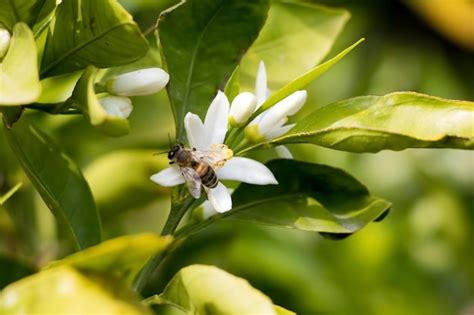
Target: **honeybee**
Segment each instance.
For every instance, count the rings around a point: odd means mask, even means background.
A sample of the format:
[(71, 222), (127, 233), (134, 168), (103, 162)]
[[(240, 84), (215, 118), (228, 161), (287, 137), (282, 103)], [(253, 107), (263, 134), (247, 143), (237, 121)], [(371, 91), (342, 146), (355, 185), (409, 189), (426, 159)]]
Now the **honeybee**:
[(221, 167), (233, 156), (233, 152), (225, 144), (212, 145), (209, 151), (201, 151), (194, 148), (190, 149), (186, 149), (183, 144), (176, 144), (168, 151), (168, 159), (170, 160), (170, 164), (177, 164), (185, 180), (189, 191), (194, 198), (198, 199), (201, 194), (201, 188), (203, 186), (209, 189), (215, 188), (218, 184), (218, 179), (215, 172), (215, 168)]

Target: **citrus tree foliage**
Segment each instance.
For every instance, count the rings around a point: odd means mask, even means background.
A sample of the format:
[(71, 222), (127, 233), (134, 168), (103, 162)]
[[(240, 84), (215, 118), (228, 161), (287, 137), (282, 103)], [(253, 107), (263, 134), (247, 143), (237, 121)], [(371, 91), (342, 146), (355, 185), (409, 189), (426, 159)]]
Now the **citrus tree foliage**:
[[(348, 11), (294, 1), (186, 0), (156, 14), (157, 24), (144, 34), (127, 11), (115, 0), (23, 0), (0, 2), (0, 110), (3, 118), (0, 172), (8, 174), (5, 187), (0, 186), (0, 202), (25, 239), (42, 241), (46, 234), (38, 229), (39, 221), (48, 221), (25, 212), (32, 202), (22, 182), (13, 179), (14, 165), (19, 165), (53, 216), (50, 226), (57, 225), (69, 255), (61, 259), (25, 262), (16, 257), (0, 256), (1, 273), (0, 314), (67, 313), (152, 314), (155, 307), (167, 305), (189, 314), (244, 314), (248, 313), (291, 314), (245, 280), (213, 266), (193, 265), (181, 269), (161, 291), (142, 297), (144, 286), (166, 257), (191, 235), (221, 220), (236, 220), (318, 233), (332, 239), (344, 238), (372, 223), (384, 219), (392, 204), (380, 196), (373, 196), (367, 187), (342, 169), (294, 160), (282, 144), (307, 143), (343, 151), (362, 153), (413, 148), (440, 148), (473, 149), (474, 103), (466, 101), (451, 100), (405, 91), (378, 96), (357, 96), (311, 110), (305, 117), (291, 118), (303, 105), (308, 108), (306, 87), (363, 43), (364, 39), (356, 39), (345, 49), (327, 56), (349, 17)], [(169, 106), (174, 116), (175, 135), (170, 144), (185, 142), (187, 147), (202, 145), (218, 131), (222, 134), (217, 144), (228, 154), (215, 168), (216, 179), (230, 202), (225, 209), (216, 207), (215, 187), (205, 187), (204, 175), (197, 179), (202, 193), (193, 198), (185, 185), (171, 190), (141, 184), (141, 180), (164, 168), (167, 163), (163, 157), (150, 158), (153, 152), (142, 148), (129, 155), (112, 152), (105, 158), (92, 162), (87, 172), (104, 179), (89, 186), (79, 165), (59, 141), (45, 121), (47, 116), (56, 115), (64, 121), (69, 115), (82, 116), (90, 126), (84, 137), (100, 134), (113, 137), (125, 136), (131, 128), (128, 118), (134, 106), (128, 97), (156, 93), (166, 85), (168, 100), (154, 106)], [(110, 216), (109, 211), (99, 212), (96, 204), (107, 198), (108, 188), (123, 196), (121, 204), (131, 208), (133, 198), (157, 202), (160, 214), (169, 211), (161, 236), (150, 234), (127, 235), (104, 242), (103, 219)], [(271, 155), (276, 148), (285, 159), (272, 159), (264, 165), (248, 158), (255, 152)], [(172, 184), (159, 173), (151, 179), (167, 187), (185, 183), (178, 172)], [(162, 124), (163, 135), (173, 133), (172, 121)], [(117, 168), (134, 170), (124, 178), (114, 173)], [(244, 165), (255, 168), (256, 174), (246, 175)], [(273, 131), (263, 129), (273, 117)], [(182, 167), (168, 170), (168, 178)], [(234, 189), (231, 195), (222, 182)], [(158, 201), (171, 196), (171, 203)]]

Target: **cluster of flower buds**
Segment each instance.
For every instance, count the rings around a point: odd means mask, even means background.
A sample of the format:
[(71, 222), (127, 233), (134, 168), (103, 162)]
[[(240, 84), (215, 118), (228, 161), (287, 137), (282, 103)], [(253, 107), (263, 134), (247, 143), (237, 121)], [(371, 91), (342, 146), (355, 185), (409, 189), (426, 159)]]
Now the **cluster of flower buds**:
[[(271, 140), (288, 132), (295, 124), (286, 125), (289, 116), (293, 115), (299, 111), (305, 103), (307, 97), (307, 93), (304, 89), (293, 93), (257, 116), (249, 123), (245, 129), (245, 135), (247, 139), (254, 143)], [(249, 92), (243, 92), (236, 96), (232, 102), (229, 117), (229, 122), (232, 127), (239, 127), (245, 125), (256, 110), (258, 110), (269, 96), (267, 85), (267, 77), (264, 63), (261, 61), (257, 74), (255, 88), (255, 95)]]
[(11, 37), (11, 35), (8, 30), (4, 29), (0, 23), (0, 60), (3, 59), (3, 58), (6, 54), (10, 45)]
[(129, 117), (133, 109), (133, 106), (129, 96), (140, 96), (153, 94), (162, 90), (167, 84), (169, 80), (169, 74), (160, 68), (147, 68), (122, 74), (108, 80), (105, 85), (108, 94), (99, 95), (99, 101), (103, 108), (109, 115), (125, 119)]

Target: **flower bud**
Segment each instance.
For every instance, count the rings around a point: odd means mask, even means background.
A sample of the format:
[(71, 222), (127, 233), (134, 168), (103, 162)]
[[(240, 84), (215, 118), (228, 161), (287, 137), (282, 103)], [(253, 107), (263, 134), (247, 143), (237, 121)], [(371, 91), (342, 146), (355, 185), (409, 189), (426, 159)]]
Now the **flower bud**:
[(107, 91), (112, 94), (123, 96), (132, 96), (153, 94), (163, 89), (169, 81), (169, 74), (160, 68), (147, 68), (123, 74), (116, 77), (106, 82)]
[(256, 97), (252, 93), (248, 92), (244, 92), (237, 95), (232, 102), (229, 115), (229, 122), (231, 126), (239, 126), (246, 123), (255, 110), (256, 106)]
[(127, 97), (117, 96), (106, 96), (98, 99), (104, 110), (106, 111), (109, 116), (117, 117), (125, 119), (129, 117), (133, 109), (132, 101)]
[(11, 37), (10, 33), (5, 29), (0, 27), (0, 59), (2, 59), (6, 54), (10, 45)]

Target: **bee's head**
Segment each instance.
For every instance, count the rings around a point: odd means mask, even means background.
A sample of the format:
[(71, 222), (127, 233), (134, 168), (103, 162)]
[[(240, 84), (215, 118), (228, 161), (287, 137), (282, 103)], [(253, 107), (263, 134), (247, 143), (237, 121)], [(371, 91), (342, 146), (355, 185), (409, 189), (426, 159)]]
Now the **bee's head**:
[(168, 159), (172, 161), (175, 159), (177, 152), (181, 149), (181, 145), (177, 145), (179, 144), (175, 145), (169, 150), (168, 155)]

